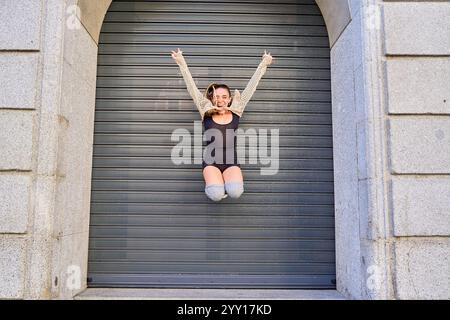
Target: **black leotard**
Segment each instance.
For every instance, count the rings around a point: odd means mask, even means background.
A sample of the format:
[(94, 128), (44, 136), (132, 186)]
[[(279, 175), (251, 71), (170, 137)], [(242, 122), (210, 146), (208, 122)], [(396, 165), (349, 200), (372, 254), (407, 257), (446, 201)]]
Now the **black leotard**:
[[(207, 165), (212, 165), (218, 168), (222, 172), (226, 169), (232, 166), (236, 166), (240, 167), (237, 160), (236, 143), (237, 139), (235, 134), (233, 139), (228, 139), (231, 141), (227, 141), (227, 136), (226, 130), (229, 129), (235, 132), (239, 125), (239, 116), (238, 116), (232, 112), (232, 121), (227, 124), (220, 124), (213, 121), (212, 116), (206, 116), (203, 121), (203, 125), (204, 131), (214, 128), (220, 130), (223, 138), (223, 143), (222, 147), (223, 155), (223, 159), (222, 163), (216, 163), (216, 161), (210, 164), (206, 162), (205, 156), (203, 156), (203, 163), (202, 161), (203, 170)], [(233, 152), (233, 161), (227, 163), (226, 158), (227, 152)], [(214, 136), (206, 142), (206, 146), (207, 146), (214, 141)], [(215, 156), (215, 152), (213, 152), (211, 156)]]

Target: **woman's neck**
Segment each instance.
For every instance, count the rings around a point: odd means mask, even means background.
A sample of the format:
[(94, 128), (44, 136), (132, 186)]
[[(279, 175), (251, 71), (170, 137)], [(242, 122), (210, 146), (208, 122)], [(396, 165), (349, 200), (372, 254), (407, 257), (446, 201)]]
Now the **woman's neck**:
[(224, 111), (220, 111), (216, 113), (216, 116), (219, 117), (223, 117), (229, 114), (231, 111), (227, 110), (222, 110)]

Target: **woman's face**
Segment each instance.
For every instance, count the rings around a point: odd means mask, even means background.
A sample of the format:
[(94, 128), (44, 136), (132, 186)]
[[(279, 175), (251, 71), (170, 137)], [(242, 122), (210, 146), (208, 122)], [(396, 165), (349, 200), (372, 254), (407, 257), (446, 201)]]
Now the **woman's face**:
[(220, 108), (228, 106), (231, 100), (231, 98), (227, 89), (223, 88), (218, 88), (216, 89), (215, 89), (213, 97), (213, 104), (217, 105)]

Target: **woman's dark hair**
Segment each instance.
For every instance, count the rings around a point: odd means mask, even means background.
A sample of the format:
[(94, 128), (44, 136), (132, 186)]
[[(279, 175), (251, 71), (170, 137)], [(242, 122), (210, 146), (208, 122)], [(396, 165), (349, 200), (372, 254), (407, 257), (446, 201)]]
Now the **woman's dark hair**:
[(211, 83), (207, 88), (205, 92), (205, 95), (212, 103), (213, 101), (214, 90), (219, 88), (223, 88), (227, 90), (231, 99), (229, 105), (227, 106), (231, 105), (232, 101), (231, 92), (230, 88), (226, 85), (225, 84)]

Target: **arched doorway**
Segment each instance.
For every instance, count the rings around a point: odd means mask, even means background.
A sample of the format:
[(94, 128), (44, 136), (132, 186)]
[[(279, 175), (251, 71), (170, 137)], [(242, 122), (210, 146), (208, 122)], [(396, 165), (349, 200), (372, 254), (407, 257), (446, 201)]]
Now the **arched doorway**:
[[(367, 297), (393, 297), (390, 250), (390, 244), (382, 239), (382, 233), (387, 231), (383, 221), (386, 217), (383, 193), (384, 154), (379, 139), (383, 132), (383, 118), (376, 116), (382, 113), (383, 106), (378, 99), (379, 87), (367, 92), (368, 81), (375, 84), (382, 75), (379, 58), (379, 31), (365, 29), (358, 8), (362, 11), (368, 5), (377, 5), (377, 0), (370, 0), (368, 4), (353, 2), (351, 11), (348, 0), (317, 0), (327, 26), (330, 41), (332, 66), (331, 70), (333, 121), (334, 172), (340, 174), (335, 180), (336, 273), (338, 291), (346, 296), (358, 298)], [(63, 124), (61, 142), (58, 152), (58, 160), (61, 165), (60, 171), (63, 179), (57, 182), (58, 190), (55, 210), (59, 213), (58, 219), (70, 227), (63, 241), (56, 241), (54, 253), (47, 256), (57, 263), (52, 266), (53, 281), (42, 281), (46, 291), (52, 285), (52, 297), (72, 297), (85, 288), (87, 276), (90, 204), (92, 156), (89, 150), (79, 151), (91, 146), (93, 134), (93, 124), (95, 97), (95, 81), (98, 38), (104, 17), (112, 0), (79, 0), (77, 3), (81, 10), (81, 29), (69, 30), (64, 37), (64, 73), (69, 80), (61, 89), (62, 96), (68, 98), (63, 105), (72, 113), (61, 118)], [(81, 288), (73, 288), (56, 284), (66, 283), (73, 266), (80, 271)], [(367, 279), (374, 279), (371, 266), (377, 266), (387, 280), (381, 279), (375, 287), (367, 288)], [(359, 181), (354, 171), (359, 164), (358, 172), (367, 176)], [(352, 116), (357, 108), (366, 115)], [(77, 192), (82, 192), (82, 198), (72, 199)], [(360, 60), (356, 64), (351, 60), (357, 55)], [(80, 89), (83, 93), (83, 102), (79, 98)], [(356, 162), (358, 156), (362, 161)]]

